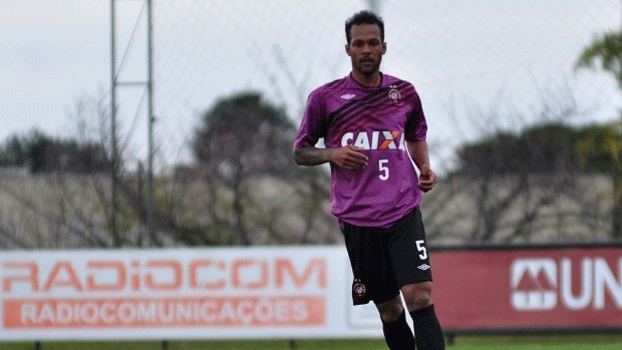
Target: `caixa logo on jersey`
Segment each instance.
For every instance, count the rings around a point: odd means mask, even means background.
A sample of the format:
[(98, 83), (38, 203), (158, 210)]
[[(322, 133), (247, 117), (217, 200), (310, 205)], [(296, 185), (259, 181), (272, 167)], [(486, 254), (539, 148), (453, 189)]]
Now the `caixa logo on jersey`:
[(341, 141), (341, 146), (353, 145), (361, 148), (365, 150), (374, 150), (397, 149), (404, 149), (404, 141), (403, 134), (398, 131), (375, 131), (367, 132), (363, 131), (358, 133), (351, 132), (347, 132), (343, 134)]
[(513, 260), (510, 273), (511, 293), (510, 299), (512, 307), (519, 311), (543, 311), (550, 310), (560, 307), (570, 310), (582, 310), (587, 309), (600, 310), (613, 306), (622, 311), (622, 257), (618, 259), (617, 263), (610, 264), (603, 257), (585, 257), (578, 260), (567, 258), (525, 258)]

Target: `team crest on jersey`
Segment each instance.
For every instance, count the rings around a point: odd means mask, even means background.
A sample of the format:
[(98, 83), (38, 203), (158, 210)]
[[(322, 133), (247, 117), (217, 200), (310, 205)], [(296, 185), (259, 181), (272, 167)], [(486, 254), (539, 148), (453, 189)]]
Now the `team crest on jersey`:
[(354, 282), (353, 289), (354, 295), (358, 296), (356, 297), (361, 297), (365, 296), (366, 292), (366, 287), (363, 283), (359, 282), (355, 283)]
[(400, 101), (402, 97), (401, 94), (395, 85), (391, 85), (390, 88), (388, 95), (388, 96), (392, 101), (397, 103), (398, 102)]

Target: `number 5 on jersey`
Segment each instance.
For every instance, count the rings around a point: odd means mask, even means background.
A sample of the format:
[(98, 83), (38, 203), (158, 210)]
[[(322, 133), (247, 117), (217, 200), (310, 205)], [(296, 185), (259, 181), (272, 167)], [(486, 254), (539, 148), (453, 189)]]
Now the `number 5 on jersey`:
[(388, 159), (379, 159), (378, 163), (379, 171), (379, 176), (380, 180), (384, 181), (388, 180), (390, 175), (389, 171), (389, 167), (387, 165), (389, 161)]

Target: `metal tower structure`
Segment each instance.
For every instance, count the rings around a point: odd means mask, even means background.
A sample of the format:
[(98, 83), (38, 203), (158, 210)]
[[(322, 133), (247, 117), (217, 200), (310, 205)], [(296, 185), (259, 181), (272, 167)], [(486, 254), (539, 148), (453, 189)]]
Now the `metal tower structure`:
[(118, 72), (116, 50), (117, 42), (116, 37), (117, 33), (116, 20), (116, 4), (117, 0), (111, 0), (111, 34), (110, 61), (111, 97), (110, 101), (111, 121), (111, 138), (112, 160), (113, 165), (111, 173), (112, 191), (112, 216), (111, 223), (113, 236), (118, 237), (118, 230), (116, 217), (118, 209), (118, 187), (119, 165), (118, 143), (117, 136), (117, 97), (118, 89), (125, 86), (144, 86), (147, 91), (148, 140), (147, 181), (148, 192), (147, 197), (147, 230), (148, 246), (155, 245), (154, 210), (153, 171), (153, 126), (155, 119), (153, 111), (153, 21), (152, 0), (146, 0), (147, 14), (147, 58), (146, 56), (147, 73), (144, 81), (123, 81), (119, 79)]

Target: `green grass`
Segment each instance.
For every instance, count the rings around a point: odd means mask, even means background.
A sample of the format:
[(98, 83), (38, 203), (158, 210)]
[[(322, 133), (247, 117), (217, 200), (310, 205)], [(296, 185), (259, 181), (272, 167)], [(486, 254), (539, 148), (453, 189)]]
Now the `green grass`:
[[(338, 340), (298, 340), (292, 345), (289, 340), (257, 340), (223, 341), (172, 341), (168, 342), (168, 350), (208, 350), (213, 349), (240, 350), (245, 349), (268, 350), (288, 350), (293, 348), (299, 350), (303, 350), (312, 349), (316, 350), (341, 349), (345, 350), (350, 349), (386, 349), (384, 341), (375, 339), (371, 340), (356, 339), (348, 341)], [(94, 342), (90, 343), (82, 342), (43, 342), (41, 345), (41, 350), (124, 350), (159, 350), (163, 349), (161, 342), (144, 342)], [(34, 343), (0, 343), (0, 350), (34, 350)]]
[[(622, 350), (622, 334), (594, 335), (574, 335), (504, 336), (456, 336), (453, 345), (448, 345), (447, 350), (491, 350), (495, 349), (508, 350)], [(287, 350), (291, 349), (304, 350), (387, 350), (386, 345), (382, 339), (353, 339), (345, 340), (324, 339), (320, 340), (298, 340), (292, 343), (288, 340), (251, 340), (229, 341), (169, 341), (167, 350), (218, 350), (222, 349), (231, 350), (251, 349), (258, 350)], [(164, 349), (161, 342), (152, 341), (100, 342), (57, 342), (47, 341), (41, 343), (40, 350), (160, 350)], [(35, 350), (34, 342), (0, 342), (0, 350)]]
[(622, 349), (622, 334), (593, 335), (579, 334), (570, 334), (568, 335), (533, 335), (511, 336), (457, 336), (453, 345), (448, 347), (448, 349), (455, 350), (490, 350), (494, 349), (511, 350), (595, 350), (618, 350)]

